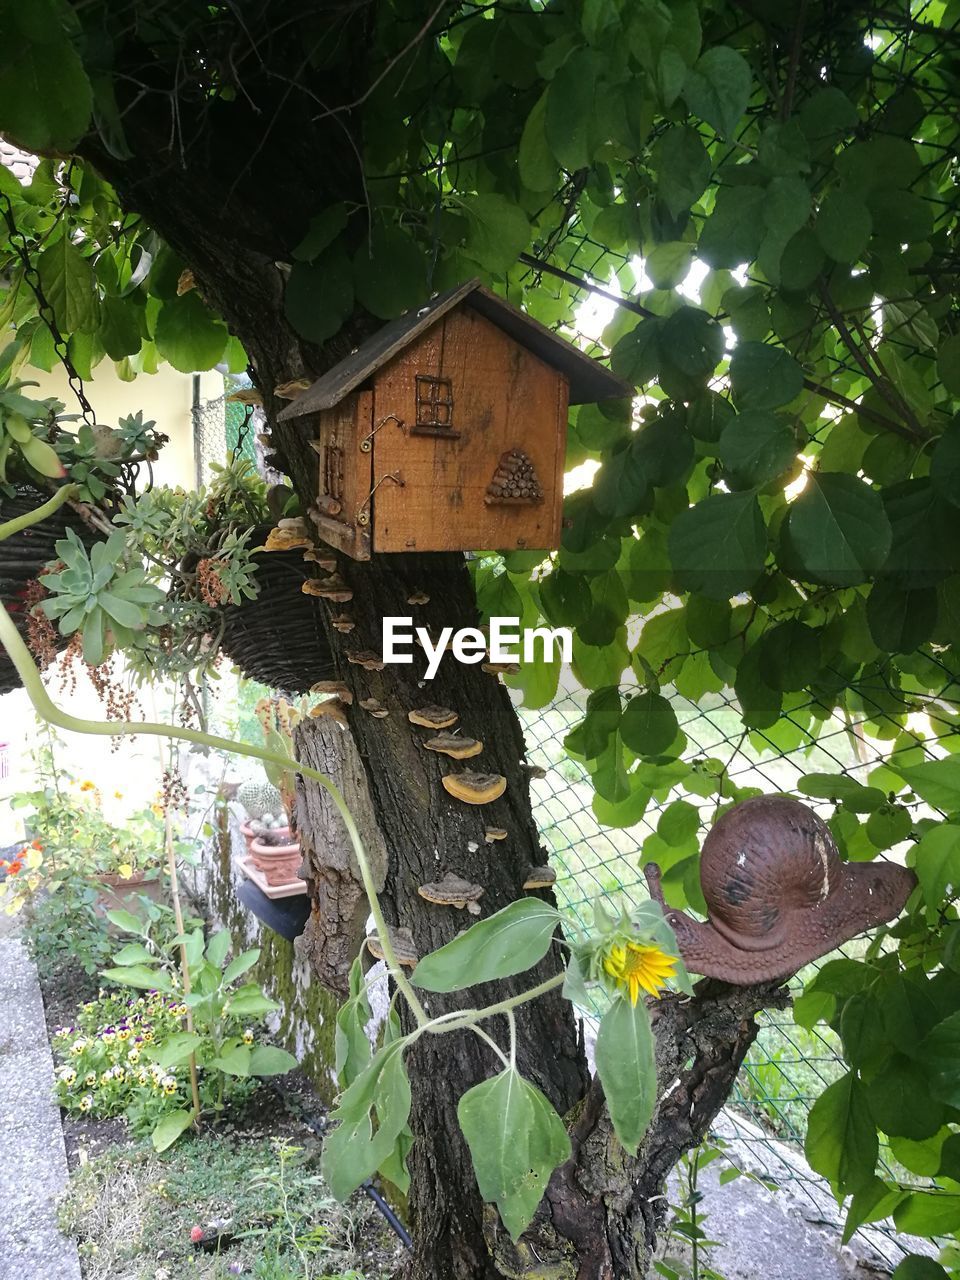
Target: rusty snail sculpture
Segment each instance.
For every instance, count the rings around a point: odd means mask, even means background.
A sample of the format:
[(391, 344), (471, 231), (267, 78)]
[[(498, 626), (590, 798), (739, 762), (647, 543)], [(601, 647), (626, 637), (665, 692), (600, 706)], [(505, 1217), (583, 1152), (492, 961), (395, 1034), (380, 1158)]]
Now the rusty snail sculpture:
[[(701, 884), (709, 915), (705, 924), (663, 904), (687, 968), (694, 973), (741, 985), (784, 979), (862, 932), (896, 918), (917, 881), (912, 870), (887, 863), (843, 863), (828, 826), (807, 806), (790, 797), (778, 795), (750, 798), (724, 813), (706, 836), (701, 852)], [(652, 897), (664, 904), (659, 867), (649, 863), (645, 872)]]

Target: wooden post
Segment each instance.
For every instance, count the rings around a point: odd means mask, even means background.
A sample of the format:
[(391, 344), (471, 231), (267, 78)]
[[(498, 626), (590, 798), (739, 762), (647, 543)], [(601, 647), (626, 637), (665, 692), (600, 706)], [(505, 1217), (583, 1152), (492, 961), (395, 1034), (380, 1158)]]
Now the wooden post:
[[(304, 787), (302, 777), (297, 780), (297, 826), (304, 857), (302, 873), (309, 883), (313, 908), (301, 943), (320, 983), (340, 995), (347, 994), (350, 965), (362, 946), (369, 909), (357, 866), (340, 819), (325, 789)], [(296, 758), (335, 779), (363, 835), (378, 891), (384, 887), (387, 868), (387, 850), (374, 815), (364, 767), (350, 732), (328, 717), (303, 720), (294, 732)]]

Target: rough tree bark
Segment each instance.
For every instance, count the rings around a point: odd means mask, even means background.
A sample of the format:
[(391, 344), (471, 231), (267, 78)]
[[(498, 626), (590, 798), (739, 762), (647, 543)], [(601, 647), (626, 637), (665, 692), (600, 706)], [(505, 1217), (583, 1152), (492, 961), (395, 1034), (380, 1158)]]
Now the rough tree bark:
[[(663, 1179), (684, 1150), (698, 1141), (725, 1097), (755, 1030), (752, 1014), (780, 996), (768, 989), (708, 989), (689, 1002), (668, 999), (658, 1009), (661, 1105), (637, 1161), (626, 1159), (611, 1135), (598, 1084), (590, 1082), (574, 1013), (556, 992), (522, 1009), (519, 1018), (519, 1066), (569, 1119), (575, 1155), (555, 1176), (533, 1231), (516, 1249), (480, 1200), (456, 1118), (457, 1097), (499, 1065), (487, 1047), (470, 1034), (422, 1038), (409, 1057), (413, 1093), (410, 1213), (416, 1245), (409, 1280), (496, 1280), (519, 1276), (593, 1280), (643, 1277), (661, 1216)], [(212, 99), (202, 88), (204, 62), (190, 53), (190, 76), (139, 42), (135, 24), (115, 40), (120, 103), (130, 157), (109, 155), (92, 136), (80, 149), (113, 184), (127, 209), (141, 214), (189, 264), (202, 293), (244, 344), (271, 423), (281, 405), (272, 389), (293, 377), (322, 373), (374, 326), (361, 312), (323, 350), (301, 342), (284, 318), (282, 268), (312, 215), (335, 200), (365, 201), (353, 120), (320, 111), (308, 95), (292, 91), (289, 69), (305, 66), (294, 25), (278, 21), (243, 64), (243, 90), (230, 105)], [(421, 955), (446, 942), (467, 922), (461, 913), (423, 901), (416, 887), (450, 870), (484, 885), (483, 912), (489, 914), (521, 895), (525, 868), (545, 861), (531, 813), (521, 728), (498, 678), (447, 659), (433, 684), (421, 688), (419, 665), (368, 672), (348, 660), (351, 650), (380, 648), (382, 616), (413, 613), (429, 627), (475, 625), (477, 609), (463, 558), (447, 555), (390, 556), (359, 565), (340, 557), (342, 574), (354, 591), (355, 630), (346, 636), (328, 628), (339, 676), (354, 690), (349, 726), (372, 802), (368, 842), (386, 849), (384, 908), (389, 921), (409, 927)], [(423, 749), (406, 713), (429, 701), (456, 709), (463, 729), (486, 744), (480, 767), (507, 777), (506, 795), (480, 810), (452, 800), (440, 786), (441, 759)], [(369, 6), (333, 6), (317, 14), (319, 48), (325, 20), (333, 23), (337, 54), (323, 73), (324, 102), (356, 101), (372, 74), (366, 66)], [(317, 477), (308, 428), (283, 423), (273, 427), (277, 455), (306, 506), (314, 496)], [(559, 971), (557, 947), (534, 972), (469, 996), (471, 1004), (501, 998)], [(372, 694), (389, 708), (389, 718), (373, 719), (358, 704)], [(486, 824), (508, 828), (509, 840), (489, 846), (482, 835)], [(432, 1013), (464, 1005), (463, 998), (431, 997)], [(422, 589), (430, 604), (412, 610), (407, 597)]]

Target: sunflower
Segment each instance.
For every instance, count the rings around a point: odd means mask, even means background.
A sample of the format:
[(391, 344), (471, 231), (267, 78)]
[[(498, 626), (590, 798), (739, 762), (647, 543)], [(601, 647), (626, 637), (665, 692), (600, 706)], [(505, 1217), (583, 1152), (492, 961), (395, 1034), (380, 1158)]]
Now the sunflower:
[(628, 992), (631, 1004), (635, 1006), (640, 989), (657, 998), (674, 973), (678, 962), (676, 958), (666, 953), (656, 946), (627, 941), (623, 944), (615, 944), (610, 947), (603, 961), (604, 971), (614, 979), (617, 984)]

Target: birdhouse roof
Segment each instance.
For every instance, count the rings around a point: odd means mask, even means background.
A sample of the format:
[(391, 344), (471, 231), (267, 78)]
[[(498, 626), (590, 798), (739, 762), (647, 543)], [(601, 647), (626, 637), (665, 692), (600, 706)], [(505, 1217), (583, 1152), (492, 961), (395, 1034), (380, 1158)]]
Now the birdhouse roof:
[(331, 408), (364, 383), (379, 369), (427, 331), (445, 315), (464, 302), (551, 367), (565, 374), (569, 381), (569, 403), (577, 404), (633, 395), (634, 389), (572, 344), (484, 287), (477, 278), (433, 298), (427, 303), (388, 323), (347, 357), (323, 375), (278, 415), (283, 421)]

